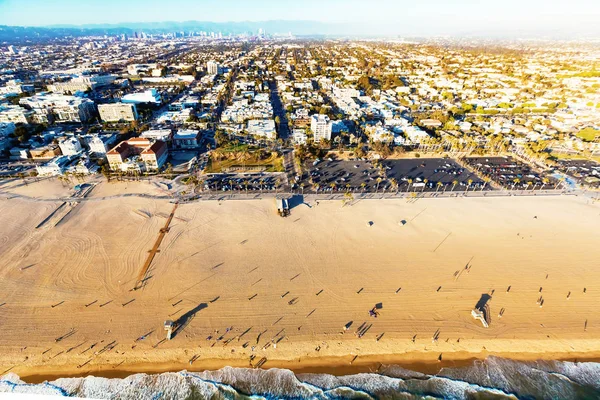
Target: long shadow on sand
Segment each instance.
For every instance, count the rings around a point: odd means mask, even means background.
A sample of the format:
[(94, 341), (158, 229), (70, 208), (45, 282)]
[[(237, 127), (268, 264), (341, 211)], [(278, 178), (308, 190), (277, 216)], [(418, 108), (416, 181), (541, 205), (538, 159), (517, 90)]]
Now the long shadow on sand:
[(175, 322), (175, 329), (172, 334), (172, 339), (176, 336), (182, 331), (184, 330), (187, 325), (191, 322), (197, 313), (203, 309), (208, 307), (208, 303), (202, 303), (180, 316)]

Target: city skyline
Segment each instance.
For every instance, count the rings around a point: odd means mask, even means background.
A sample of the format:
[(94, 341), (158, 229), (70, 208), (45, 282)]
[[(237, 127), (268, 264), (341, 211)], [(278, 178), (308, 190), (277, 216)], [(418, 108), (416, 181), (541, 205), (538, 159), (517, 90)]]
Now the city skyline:
[(290, 21), (307, 21), (321, 23), (306, 27), (306, 31), (314, 34), (401, 35), (501, 35), (522, 33), (527, 35), (574, 34), (598, 35), (600, 30), (594, 22), (600, 15), (600, 6), (592, 0), (576, 0), (569, 3), (534, 0), (525, 4), (512, 0), (497, 4), (482, 5), (473, 0), (464, 0), (451, 2), (436, 0), (424, 1), (416, 4), (406, 1), (379, 0), (375, 4), (357, 0), (305, 1), (299, 2), (262, 0), (251, 2), (228, 0), (220, 2), (181, 0), (177, 7), (165, 8), (164, 3), (153, 0), (134, 0), (124, 3), (113, 0), (92, 3), (73, 0), (61, 0), (50, 2), (35, 0), (0, 0), (0, 25), (48, 27), (58, 25), (86, 26), (94, 24), (124, 26), (139, 23), (150, 23), (192, 21), (203, 21), (219, 23), (233, 23), (283, 20)]

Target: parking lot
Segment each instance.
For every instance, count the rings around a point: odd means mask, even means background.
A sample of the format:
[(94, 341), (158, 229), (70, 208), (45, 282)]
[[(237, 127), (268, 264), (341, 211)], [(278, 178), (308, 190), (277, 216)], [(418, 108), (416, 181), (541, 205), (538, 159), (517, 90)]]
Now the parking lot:
[(205, 191), (218, 192), (227, 192), (232, 191), (242, 193), (250, 193), (273, 192), (280, 189), (284, 179), (283, 174), (263, 174), (258, 173), (254, 174), (218, 174), (210, 175), (205, 178), (203, 187)]
[(507, 189), (521, 190), (526, 189), (534, 190), (551, 189), (555, 187), (559, 182), (554, 178), (548, 175), (541, 174), (535, 171), (528, 165), (511, 157), (469, 157), (464, 159), (465, 163), (484, 176), (487, 176), (500, 185)]
[(585, 160), (559, 160), (556, 167), (557, 170), (570, 176), (578, 180), (580, 184), (595, 188), (600, 188), (600, 164), (593, 161)]
[(30, 164), (22, 163), (17, 163), (12, 162), (8, 163), (0, 163), (0, 176), (5, 177), (14, 177), (20, 175), (18, 174), (23, 174), (27, 176), (32, 172), (35, 171), (35, 166)]
[[(311, 161), (305, 162), (305, 173), (302, 182), (306, 191), (332, 192), (349, 191), (353, 192), (428, 191), (440, 191), (491, 190), (491, 187), (486, 187), (479, 177), (471, 171), (462, 167), (452, 159), (437, 159), (407, 159), (382, 161), (376, 164), (370, 161), (341, 161), (333, 160)], [(398, 186), (392, 185), (392, 179), (396, 180)]]

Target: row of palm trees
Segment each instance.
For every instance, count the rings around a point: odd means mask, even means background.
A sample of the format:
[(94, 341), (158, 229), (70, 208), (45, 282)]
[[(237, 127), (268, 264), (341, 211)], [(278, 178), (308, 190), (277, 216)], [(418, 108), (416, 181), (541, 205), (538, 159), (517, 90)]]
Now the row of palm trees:
[[(333, 192), (337, 189), (346, 189), (346, 192), (351, 192), (352, 186), (349, 184), (339, 187), (334, 181), (326, 185), (331, 188)], [(397, 194), (399, 193), (399, 188), (400, 186), (396, 178), (390, 178), (389, 181), (391, 189)], [(446, 192), (449, 185), (439, 181), (436, 184), (436, 189), (435, 193), (438, 193), (441, 188), (443, 188), (443, 193)], [(319, 190), (324, 187), (321, 184), (312, 182), (312, 189), (318, 194)], [(484, 185), (481, 186), (480, 191), (483, 191), (491, 180), (489, 177), (483, 177)], [(379, 176), (376, 181), (376, 193), (379, 193), (380, 183), (384, 180)], [(408, 193), (414, 181), (411, 177), (406, 181), (408, 184), (406, 191)], [(361, 194), (365, 192), (367, 185), (364, 181), (360, 184), (361, 190)], [(455, 187), (460, 182), (457, 180), (452, 180), (452, 187), (449, 191), (454, 191)], [(465, 191), (466, 192), (472, 187), (473, 179), (469, 179)], [(429, 180), (424, 178), (423, 182), (424, 184), (422, 187), (421, 192), (423, 192)], [(300, 185), (303, 193), (304, 188), (304, 184)], [(387, 190), (387, 186), (384, 186), (383, 193)]]

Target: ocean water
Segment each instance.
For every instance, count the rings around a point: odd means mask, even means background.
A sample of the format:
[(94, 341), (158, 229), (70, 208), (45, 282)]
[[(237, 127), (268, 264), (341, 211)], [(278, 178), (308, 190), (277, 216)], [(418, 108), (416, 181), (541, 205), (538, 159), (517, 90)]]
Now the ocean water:
[(428, 375), (394, 366), (383, 366), (378, 373), (366, 373), (344, 376), (336, 376), (324, 374), (295, 374), (289, 370), (279, 369), (259, 370), (227, 367), (220, 370), (195, 373), (185, 371), (157, 374), (137, 374), (121, 379), (111, 379), (99, 377), (71, 378), (62, 378), (39, 384), (28, 384), (11, 372), (0, 379), (0, 392), (27, 393), (105, 399), (338, 399), (571, 399), (600, 399), (600, 363), (579, 363), (552, 361), (520, 362), (490, 356), (486, 361), (478, 361), (467, 367), (442, 369), (437, 375)]

